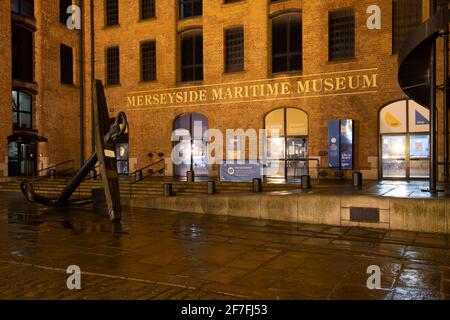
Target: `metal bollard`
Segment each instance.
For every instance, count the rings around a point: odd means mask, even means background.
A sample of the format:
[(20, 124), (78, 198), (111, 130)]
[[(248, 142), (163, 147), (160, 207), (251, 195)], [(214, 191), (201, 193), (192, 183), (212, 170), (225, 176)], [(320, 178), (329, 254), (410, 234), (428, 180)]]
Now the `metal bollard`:
[(105, 210), (107, 209), (105, 192), (104, 188), (97, 188), (91, 190), (91, 198), (93, 202), (93, 205), (95, 209)]
[(143, 177), (143, 175), (142, 170), (140, 170), (135, 173), (135, 178), (136, 182), (141, 181)]
[(211, 195), (216, 193), (216, 190), (215, 181), (208, 181), (207, 184), (207, 194)]
[(362, 187), (363, 181), (363, 177), (361, 172), (353, 172), (353, 187), (360, 188)]
[(173, 195), (172, 188), (172, 184), (168, 183), (165, 183), (164, 186), (164, 190), (163, 192), (165, 197), (169, 197)]
[(49, 179), (55, 179), (56, 177), (56, 171), (55, 169), (51, 169), (50, 171), (49, 169)]
[(311, 179), (309, 175), (304, 175), (301, 177), (301, 181), (302, 189), (310, 189), (311, 187)]
[(262, 192), (262, 179), (258, 178), (254, 178), (256, 179), (253, 179), (253, 191), (254, 193), (258, 193)]
[(195, 182), (195, 176), (193, 171), (187, 171), (187, 181), (188, 183), (192, 183)]

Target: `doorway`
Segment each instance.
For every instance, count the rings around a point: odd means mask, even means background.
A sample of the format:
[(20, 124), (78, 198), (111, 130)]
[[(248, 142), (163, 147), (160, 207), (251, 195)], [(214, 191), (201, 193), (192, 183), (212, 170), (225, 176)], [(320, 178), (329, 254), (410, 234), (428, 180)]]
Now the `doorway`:
[(207, 145), (207, 140), (204, 140), (204, 135), (208, 128), (208, 120), (204, 115), (197, 113), (187, 113), (177, 117), (174, 122), (174, 133), (176, 148), (177, 152), (176, 156), (177, 160), (174, 166), (174, 177), (186, 177), (187, 171), (193, 171), (196, 176), (208, 176)]
[(429, 176), (429, 163), (430, 153), (429, 151), (430, 141), (428, 132), (429, 128), (429, 110), (410, 100), (402, 100), (390, 104), (381, 109), (380, 114), (380, 125), (381, 163), (380, 168), (381, 172), (380, 177), (383, 179), (427, 179)]
[(303, 111), (299, 109), (291, 107), (276, 109), (268, 113), (265, 117), (264, 124), (267, 131), (267, 147), (265, 163), (265, 176), (269, 179), (276, 181), (277, 180), (291, 181), (300, 179), (304, 175), (308, 175), (309, 171), (309, 130), (308, 115)]
[(36, 144), (33, 142), (16, 142), (14, 141), (9, 143), (8, 148), (8, 176), (30, 176), (34, 174), (36, 169)]

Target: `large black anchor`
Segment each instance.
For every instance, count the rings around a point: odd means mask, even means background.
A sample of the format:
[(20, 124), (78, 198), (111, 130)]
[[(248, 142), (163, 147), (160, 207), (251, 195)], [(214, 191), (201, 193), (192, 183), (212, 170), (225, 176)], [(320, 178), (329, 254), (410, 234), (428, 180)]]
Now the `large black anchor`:
[(109, 130), (106, 132), (109, 121), (107, 106), (101, 81), (97, 80), (94, 89), (94, 100), (95, 144), (96, 152), (94, 152), (72, 179), (59, 196), (55, 198), (51, 198), (36, 194), (32, 184), (28, 182), (22, 182), (21, 189), (23, 193), (29, 201), (50, 207), (77, 206), (94, 203), (92, 197), (88, 198), (71, 200), (69, 199), (83, 181), (90, 171), (94, 170), (98, 161), (99, 168), (103, 183), (105, 198), (109, 216), (111, 221), (117, 221), (121, 219), (121, 214), (120, 193), (117, 172), (117, 168), (115, 152), (115, 145), (126, 130), (128, 124), (125, 112), (120, 112), (117, 116), (114, 123), (110, 125)]

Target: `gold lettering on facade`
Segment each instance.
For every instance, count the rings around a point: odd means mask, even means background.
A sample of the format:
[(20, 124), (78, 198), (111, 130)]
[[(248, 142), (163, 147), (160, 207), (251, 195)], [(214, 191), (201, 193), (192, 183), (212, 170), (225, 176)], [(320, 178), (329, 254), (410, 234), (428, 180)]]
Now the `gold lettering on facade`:
[[(252, 83), (246, 84), (224, 84), (212, 85), (196, 88), (191, 87), (187, 88), (175, 88), (168, 90), (155, 91), (139, 93), (130, 93), (127, 97), (127, 103), (128, 107), (133, 108), (169, 106), (177, 106), (201, 104), (218, 104), (225, 102), (240, 102), (276, 99), (289, 99), (325, 96), (352, 94), (357, 94), (360, 92), (375, 92), (378, 88), (378, 73), (362, 73), (355, 70), (353, 74), (345, 76), (327, 76), (323, 77), (317, 76), (308, 76), (284, 78), (280, 79), (257, 80)], [(264, 81), (264, 83), (254, 83)]]

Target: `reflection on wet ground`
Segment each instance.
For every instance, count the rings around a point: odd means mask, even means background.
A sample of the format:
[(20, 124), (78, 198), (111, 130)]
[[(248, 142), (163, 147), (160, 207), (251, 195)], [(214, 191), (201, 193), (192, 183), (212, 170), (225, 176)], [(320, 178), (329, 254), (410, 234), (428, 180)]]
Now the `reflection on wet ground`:
[[(271, 221), (125, 208), (122, 224), (111, 224), (105, 215), (92, 212), (90, 207), (69, 210), (38, 208), (24, 201), (21, 195), (0, 194), (0, 298), (39, 299), (317, 299), (450, 299), (450, 261), (448, 237), (444, 235), (312, 225), (301, 225)], [(70, 291), (66, 286), (68, 265), (78, 265), (82, 271), (82, 290)], [(378, 265), (382, 270), (381, 289), (369, 290), (366, 285), (369, 265)]]

